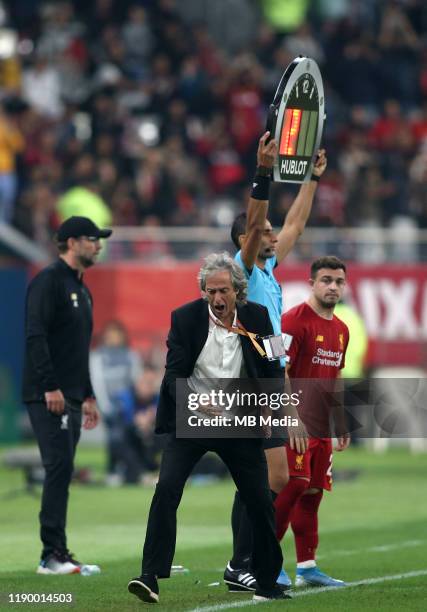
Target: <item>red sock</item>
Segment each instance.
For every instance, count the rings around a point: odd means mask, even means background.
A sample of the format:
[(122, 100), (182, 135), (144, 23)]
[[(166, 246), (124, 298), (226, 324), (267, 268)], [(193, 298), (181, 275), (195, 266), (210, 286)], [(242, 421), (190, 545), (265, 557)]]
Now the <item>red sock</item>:
[(295, 506), (291, 518), (291, 526), (294, 533), (297, 558), (298, 563), (311, 560), (315, 560), (316, 550), (318, 546), (318, 510), (323, 494), (323, 490), (315, 494), (310, 494), (302, 495)]
[(282, 490), (277, 497), (274, 503), (275, 509), (276, 537), (280, 542), (283, 537), (288, 527), (293, 508), (300, 497), (309, 485), (309, 481), (299, 478), (291, 477), (287, 485)]

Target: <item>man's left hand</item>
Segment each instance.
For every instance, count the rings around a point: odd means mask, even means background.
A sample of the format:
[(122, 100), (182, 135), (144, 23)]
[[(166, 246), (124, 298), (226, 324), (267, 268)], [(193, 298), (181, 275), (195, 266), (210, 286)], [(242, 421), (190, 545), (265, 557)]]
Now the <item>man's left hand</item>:
[(321, 177), (323, 174), (327, 166), (327, 162), (326, 153), (325, 149), (319, 149), (318, 152), (313, 168), (313, 174), (316, 176)]
[(335, 450), (339, 452), (343, 451), (349, 447), (351, 439), (349, 434), (348, 433), (337, 437), (337, 442), (338, 442), (337, 446)]
[(87, 399), (82, 403), (83, 421), (83, 428), (87, 430), (94, 429), (98, 425), (100, 418), (100, 414), (97, 408), (96, 399)]

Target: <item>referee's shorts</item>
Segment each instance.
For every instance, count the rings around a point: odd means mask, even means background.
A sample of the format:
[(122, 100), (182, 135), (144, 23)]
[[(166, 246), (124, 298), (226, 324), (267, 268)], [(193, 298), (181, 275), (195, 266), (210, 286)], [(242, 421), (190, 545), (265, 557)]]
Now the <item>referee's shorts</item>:
[(263, 446), (264, 450), (281, 447), (285, 445), (285, 444), (288, 440), (288, 438), (283, 436), (284, 437), (274, 437), (263, 439)]

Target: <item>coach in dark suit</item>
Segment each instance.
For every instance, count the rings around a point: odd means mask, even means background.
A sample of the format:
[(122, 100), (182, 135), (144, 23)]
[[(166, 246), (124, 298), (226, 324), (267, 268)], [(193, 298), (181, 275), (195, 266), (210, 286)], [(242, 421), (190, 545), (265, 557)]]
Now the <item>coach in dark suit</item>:
[(185, 483), (196, 463), (208, 451), (215, 451), (226, 464), (245, 503), (252, 523), (254, 542), (252, 566), (257, 582), (254, 587), (256, 600), (289, 598), (275, 583), (282, 563), (282, 552), (275, 536), (274, 511), (268, 481), (266, 461), (261, 439), (237, 439), (177, 438), (175, 434), (176, 398), (176, 379), (187, 379), (189, 386), (195, 388), (200, 380), (212, 378), (239, 378), (243, 375), (248, 378), (283, 378), (280, 364), (261, 357), (249, 338), (232, 332), (231, 328), (238, 323), (247, 330), (263, 336), (272, 334), (272, 328), (266, 307), (246, 301), (246, 280), (240, 268), (227, 253), (209, 255), (199, 273), (199, 284), (204, 297), (174, 310), (167, 342), (168, 350), (165, 375), (162, 384), (157, 415), (156, 432), (161, 433), (170, 432), (170, 441), (163, 454), (158, 484), (151, 505), (143, 554), (141, 576), (129, 581), (128, 590), (144, 601), (157, 603), (159, 594), (157, 579), (169, 577), (175, 550), (176, 536), (176, 514)]

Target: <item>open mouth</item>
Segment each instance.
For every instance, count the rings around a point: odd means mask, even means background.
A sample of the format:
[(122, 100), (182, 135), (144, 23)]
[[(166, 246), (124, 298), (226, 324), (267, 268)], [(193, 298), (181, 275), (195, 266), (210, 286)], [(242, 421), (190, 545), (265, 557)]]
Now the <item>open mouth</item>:
[(222, 305), (215, 305), (214, 307), (214, 311), (218, 314), (222, 314), (225, 310), (225, 305), (221, 304)]

